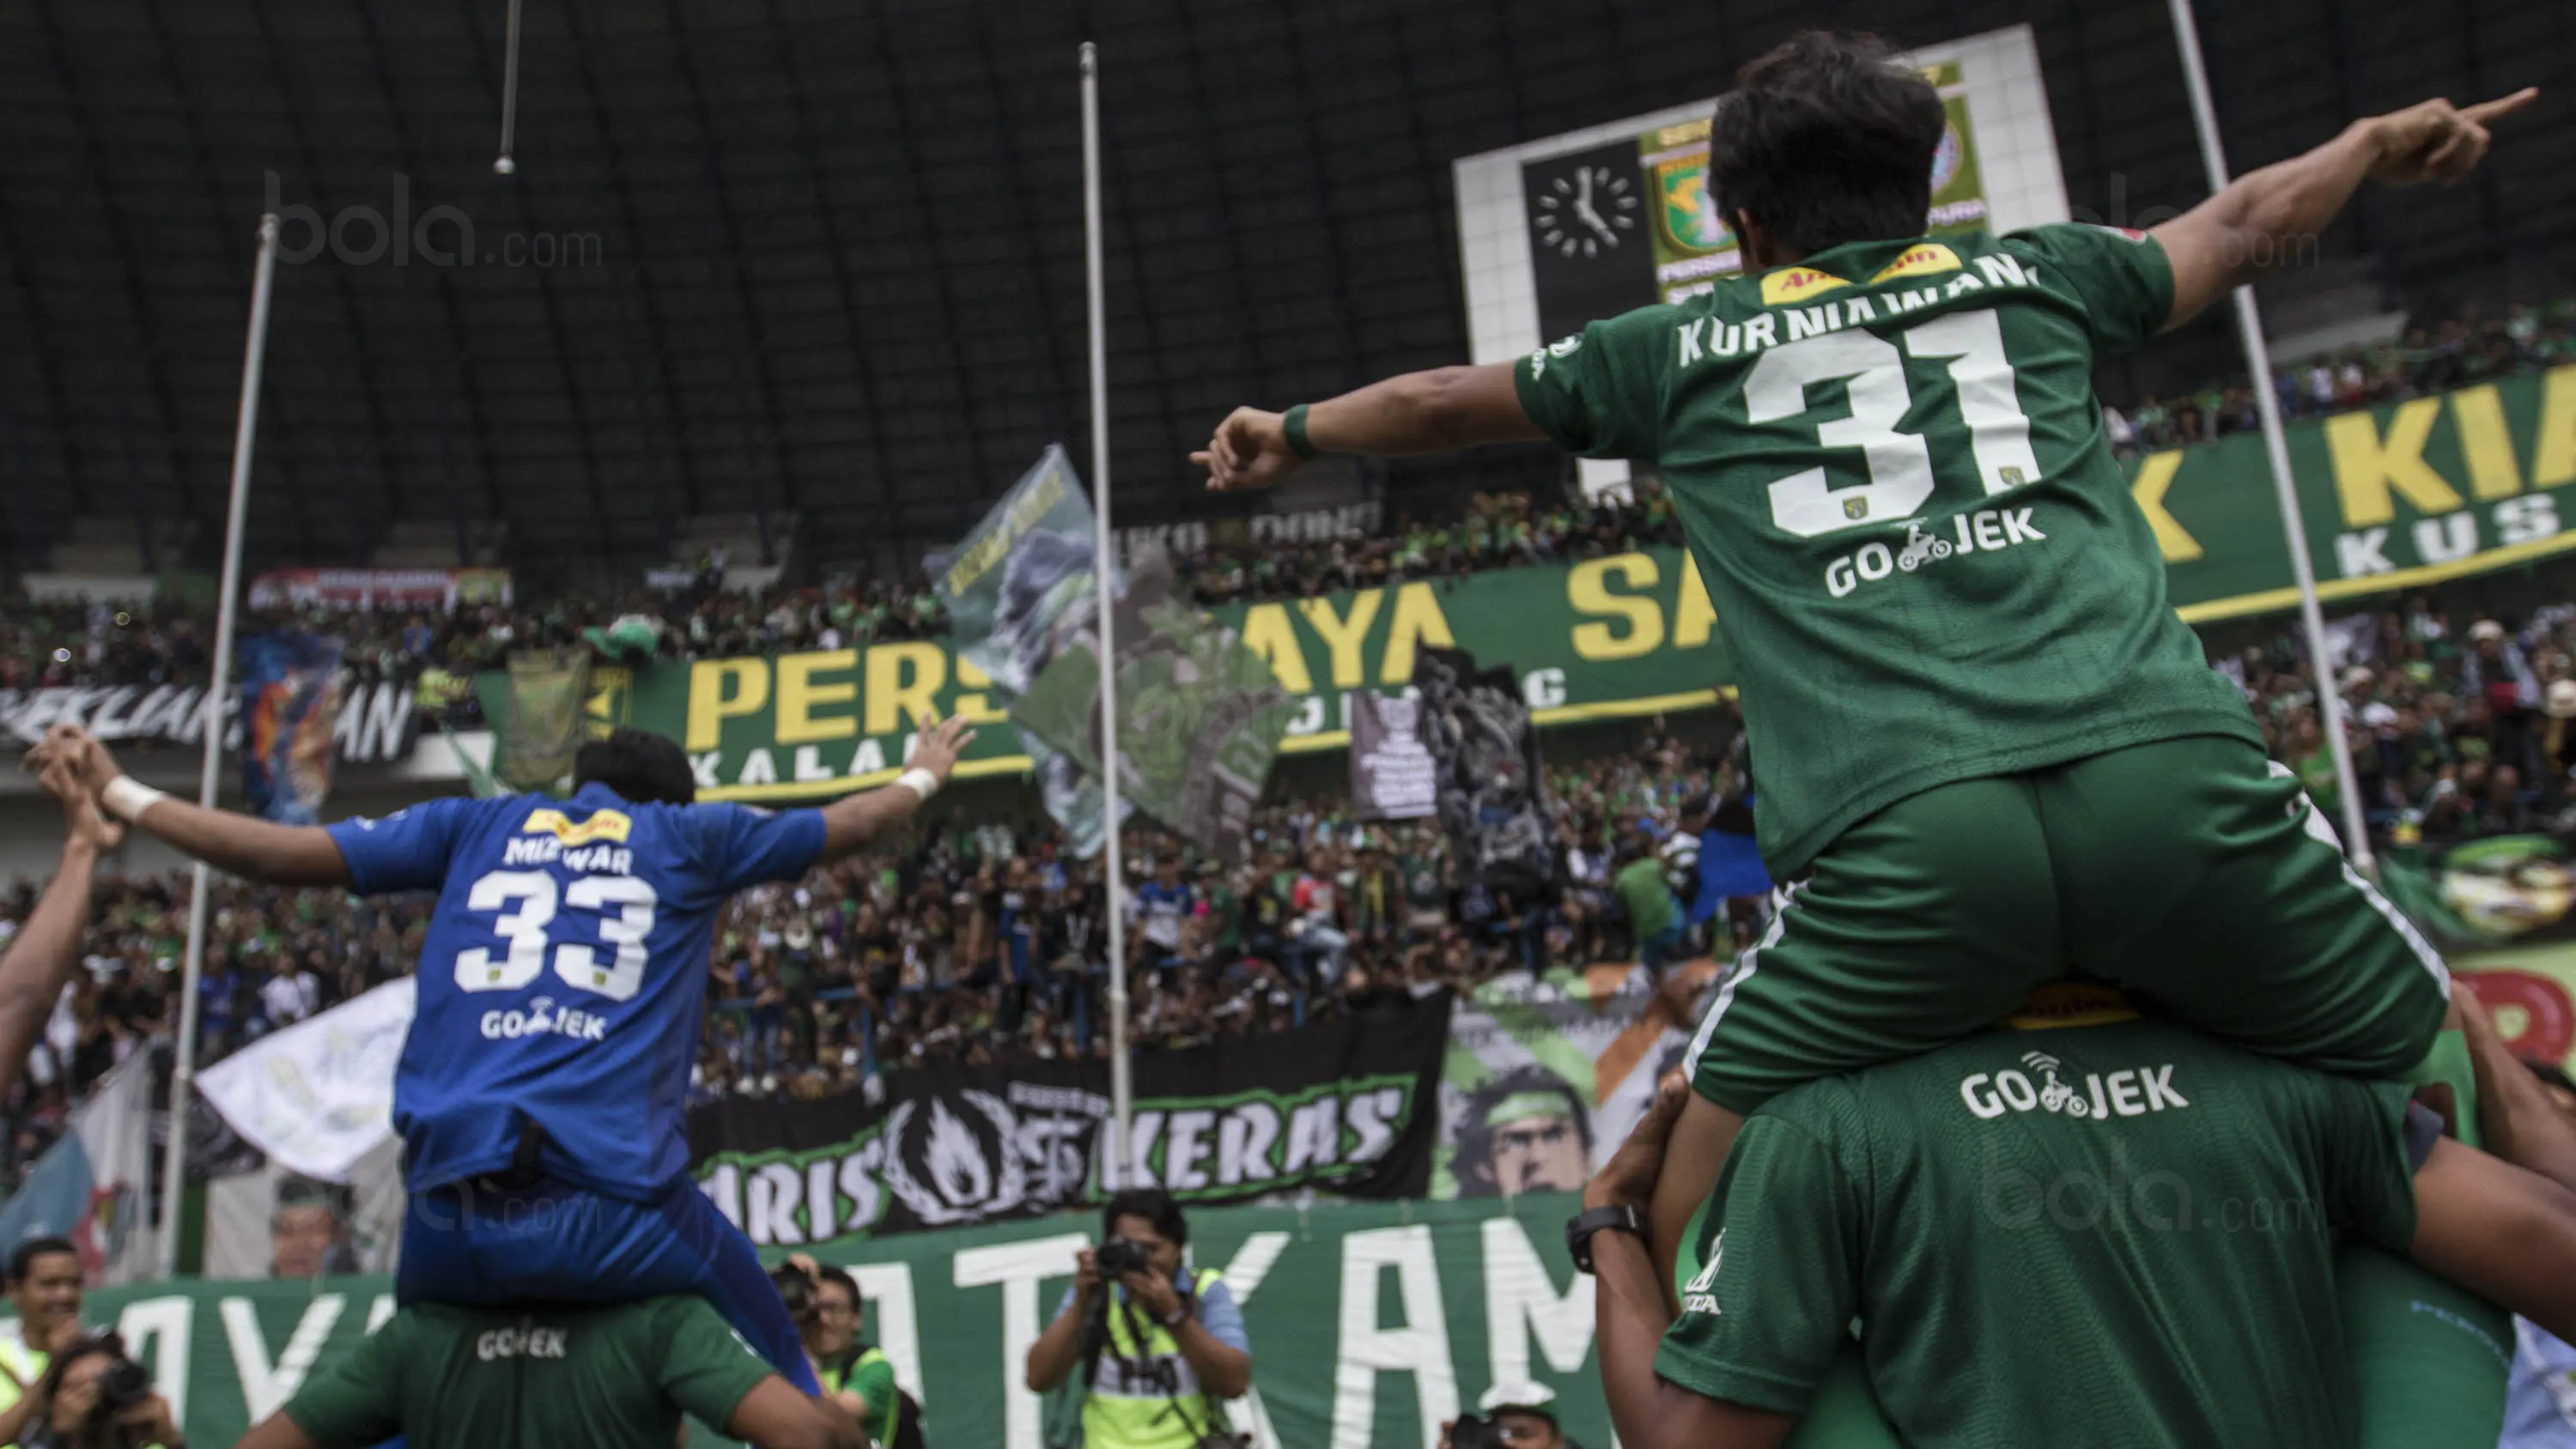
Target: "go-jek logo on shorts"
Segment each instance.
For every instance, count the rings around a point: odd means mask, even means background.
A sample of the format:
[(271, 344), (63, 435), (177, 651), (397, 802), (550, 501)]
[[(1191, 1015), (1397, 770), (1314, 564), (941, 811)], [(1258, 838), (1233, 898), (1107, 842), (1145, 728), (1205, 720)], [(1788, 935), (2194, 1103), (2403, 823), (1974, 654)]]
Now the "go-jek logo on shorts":
[(2021, 1058), (2031, 1073), (2013, 1069), (1972, 1075), (1962, 1080), (1958, 1093), (1970, 1112), (1981, 1119), (1996, 1119), (2011, 1113), (2039, 1110), (2095, 1120), (2134, 1116), (2191, 1106), (2172, 1084), (2172, 1063), (2085, 1076), (2081, 1089), (2059, 1076), (2060, 1060), (2035, 1050)]
[(511, 1040), (534, 1036), (559, 1035), (590, 1042), (603, 1041), (607, 1020), (598, 1014), (571, 1008), (557, 1009), (552, 998), (540, 996), (532, 1000), (526, 1009), (493, 1010), (483, 1013), (480, 1024), (481, 1034), (489, 1040)]

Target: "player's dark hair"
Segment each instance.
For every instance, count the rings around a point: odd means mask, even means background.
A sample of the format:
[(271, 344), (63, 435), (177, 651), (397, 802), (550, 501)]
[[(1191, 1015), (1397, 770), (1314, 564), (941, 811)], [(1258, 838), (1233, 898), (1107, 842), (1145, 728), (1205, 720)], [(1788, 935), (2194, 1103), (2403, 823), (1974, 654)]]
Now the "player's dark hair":
[(594, 739), (581, 745), (574, 759), (575, 788), (598, 782), (627, 802), (686, 805), (696, 801), (696, 779), (686, 755), (676, 741), (636, 728), (619, 728), (603, 739)]
[(1167, 1191), (1154, 1188), (1138, 1188), (1121, 1191), (1110, 1198), (1103, 1208), (1103, 1237), (1114, 1235), (1119, 1218), (1130, 1216), (1145, 1218), (1161, 1237), (1177, 1245), (1186, 1245), (1188, 1238), (1187, 1224), (1179, 1204)]
[(1847, 242), (1912, 238), (1923, 233), (1930, 205), (1931, 166), (1947, 125), (1945, 108), (1934, 86), (1878, 36), (1807, 30), (1744, 65), (1714, 114), (1706, 179), (1720, 213), (1739, 229), (1744, 216), (1760, 226), (1775, 247), (1803, 257)]
[(37, 1258), (58, 1254), (70, 1255), (77, 1259), (79, 1255), (78, 1249), (69, 1239), (59, 1236), (43, 1236), (23, 1241), (11, 1252), (7, 1265), (7, 1281), (12, 1285), (24, 1282)]

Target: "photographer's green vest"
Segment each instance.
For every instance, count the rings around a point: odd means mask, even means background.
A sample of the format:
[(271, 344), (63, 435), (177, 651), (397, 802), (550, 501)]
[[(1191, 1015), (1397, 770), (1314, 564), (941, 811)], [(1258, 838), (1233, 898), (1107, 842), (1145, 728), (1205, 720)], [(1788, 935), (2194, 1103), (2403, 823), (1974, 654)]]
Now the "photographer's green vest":
[(15, 1339), (0, 1339), (0, 1414), (14, 1407), (45, 1373), (50, 1364), (50, 1356)]
[[(1114, 1309), (1106, 1314), (1107, 1340), (1101, 1356), (1168, 1367), (1174, 1382), (1186, 1382), (1192, 1391), (1175, 1396), (1149, 1390), (1136, 1391), (1123, 1383), (1111, 1390), (1089, 1382), (1082, 1406), (1083, 1449), (1195, 1449), (1206, 1435), (1228, 1428), (1221, 1403), (1215, 1397), (1196, 1390), (1194, 1373), (1182, 1358), (1174, 1334), (1159, 1324)], [(1223, 1274), (1215, 1269), (1199, 1269), (1193, 1277), (1193, 1293), (1201, 1298)]]
[(830, 1365), (820, 1367), (818, 1377), (827, 1394), (853, 1390), (861, 1394), (869, 1407), (861, 1419), (862, 1428), (876, 1444), (897, 1449), (906, 1444), (905, 1432), (910, 1431), (909, 1442), (916, 1444), (921, 1440), (916, 1415), (906, 1415), (907, 1398), (896, 1385), (891, 1360), (878, 1348), (870, 1345)]

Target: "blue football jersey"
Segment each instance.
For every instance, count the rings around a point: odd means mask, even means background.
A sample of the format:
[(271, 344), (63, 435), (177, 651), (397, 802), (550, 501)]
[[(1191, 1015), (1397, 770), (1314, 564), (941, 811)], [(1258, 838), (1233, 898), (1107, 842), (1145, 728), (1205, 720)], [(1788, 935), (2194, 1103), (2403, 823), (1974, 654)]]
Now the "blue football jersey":
[(726, 899), (747, 884), (798, 879), (820, 856), (825, 830), (818, 810), (773, 813), (731, 804), (629, 804), (604, 786), (588, 785), (567, 802), (536, 795), (432, 801), (381, 820), (353, 819), (330, 828), (361, 894), (435, 889), (440, 894), (418, 961), (418, 1007), (397, 1070), (393, 1120), (406, 1145), (411, 1186), (428, 1188), (512, 1166), (526, 1123), (543, 1131), (539, 1165), (557, 1178), (602, 1192), (639, 1198), (667, 1185), (686, 1169), (685, 1097), (702, 1027), (714, 922)]

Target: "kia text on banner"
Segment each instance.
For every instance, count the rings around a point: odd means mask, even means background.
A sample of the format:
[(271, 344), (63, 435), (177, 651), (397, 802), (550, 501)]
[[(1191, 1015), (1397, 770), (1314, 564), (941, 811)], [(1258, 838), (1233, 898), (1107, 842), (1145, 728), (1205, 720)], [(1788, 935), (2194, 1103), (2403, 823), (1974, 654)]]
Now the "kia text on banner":
[[(1587, 1445), (1610, 1443), (1594, 1348), (1593, 1286), (1565, 1261), (1561, 1225), (1580, 1205), (1574, 1194), (1540, 1194), (1511, 1202), (1329, 1203), (1300, 1208), (1191, 1208), (1191, 1260), (1222, 1272), (1242, 1308), (1254, 1353), (1254, 1394), (1229, 1406), (1234, 1423), (1262, 1449), (1419, 1449), (1496, 1384), (1536, 1382), (1553, 1388), (1565, 1431)], [(850, 1267), (866, 1300), (867, 1337), (894, 1362), (898, 1382), (921, 1402), (928, 1443), (982, 1449), (1039, 1449), (1040, 1400), (1023, 1387), (1024, 1353), (1071, 1283), (1075, 1251), (1100, 1236), (1097, 1212), (820, 1248), (816, 1257)], [(120, 1330), (195, 1444), (229, 1444), (394, 1312), (391, 1282), (380, 1276), (304, 1282), (181, 1282), (90, 1293), (84, 1319)], [(693, 1425), (693, 1444), (724, 1442)]]
[[(691, 1112), (692, 1170), (711, 1199), (762, 1247), (1040, 1215), (1104, 1200), (1100, 1159), (1107, 1140), (1109, 1064), (1087, 1059), (985, 1067), (915, 1067), (887, 1074), (882, 1102), (870, 1107), (857, 1091), (814, 1100), (728, 1099)], [(1420, 1197), (1427, 1189), (1436, 1124), (1431, 1102), (1448, 1027), (1448, 1000), (1442, 995), (1204, 1048), (1143, 1054), (1136, 1059), (1131, 1183), (1162, 1186), (1187, 1203), (1235, 1201), (1308, 1186), (1357, 1197)]]
[[(2576, 364), (2299, 424), (2288, 430), (2289, 448), (2322, 597), (2332, 600), (2421, 585), (2576, 550), (2576, 510), (2555, 491), (2576, 480)], [(2153, 525), (2168, 566), (2173, 600), (2188, 621), (2295, 607), (2279, 515), (2271, 499), (2262, 440), (2249, 432), (2199, 446), (2153, 452), (2131, 463), (2133, 497)]]

